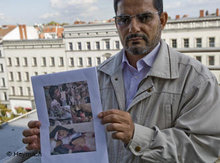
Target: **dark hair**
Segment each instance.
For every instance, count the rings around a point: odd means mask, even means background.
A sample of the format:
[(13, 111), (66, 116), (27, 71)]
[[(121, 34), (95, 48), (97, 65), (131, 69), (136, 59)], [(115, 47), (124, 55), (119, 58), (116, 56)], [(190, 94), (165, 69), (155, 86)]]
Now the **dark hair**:
[[(153, 4), (156, 10), (157, 9), (159, 13), (159, 16), (163, 11), (163, 0), (153, 0)], [(118, 3), (122, 0), (114, 0), (114, 7), (115, 13), (117, 16), (117, 7)]]
[(69, 129), (59, 125), (57, 126), (52, 130), (50, 134), (50, 138), (54, 138), (56, 134), (59, 130), (64, 130), (68, 132), (68, 135), (71, 135), (75, 133), (75, 130), (73, 128)]
[(51, 86), (49, 89), (49, 94), (52, 100), (53, 98), (54, 100), (54, 93), (57, 88), (58, 90), (58, 86)]

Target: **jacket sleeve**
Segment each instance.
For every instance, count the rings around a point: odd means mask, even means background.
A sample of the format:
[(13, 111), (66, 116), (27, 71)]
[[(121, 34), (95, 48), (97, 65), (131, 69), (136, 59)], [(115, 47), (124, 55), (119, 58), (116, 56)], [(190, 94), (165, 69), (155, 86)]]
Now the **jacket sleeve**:
[(220, 88), (215, 78), (212, 79), (208, 79), (205, 81), (200, 82), (200, 84), (193, 86), (190, 90), (190, 92), (186, 93), (181, 100), (179, 106), (181, 111), (179, 115), (176, 119), (173, 127), (161, 130), (156, 126), (150, 128), (136, 124), (133, 139), (128, 146), (131, 152), (136, 156), (140, 157), (147, 162), (182, 162), (186, 163), (191, 162), (201, 163), (214, 162), (217, 160), (220, 155)]

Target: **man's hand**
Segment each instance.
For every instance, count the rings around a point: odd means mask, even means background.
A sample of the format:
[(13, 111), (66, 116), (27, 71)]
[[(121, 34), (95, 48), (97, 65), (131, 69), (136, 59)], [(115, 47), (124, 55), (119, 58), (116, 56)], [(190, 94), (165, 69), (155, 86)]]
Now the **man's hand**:
[(28, 124), (29, 129), (23, 131), (23, 136), (26, 137), (22, 139), (23, 143), (28, 145), (25, 147), (29, 150), (40, 150), (40, 128), (41, 124), (40, 121), (30, 121)]
[(112, 138), (121, 140), (126, 144), (128, 144), (131, 139), (133, 138), (134, 128), (134, 124), (130, 115), (128, 112), (123, 111), (115, 109), (111, 110), (110, 110), (99, 113), (98, 116), (102, 121), (102, 124), (109, 124), (106, 126), (106, 130), (109, 131), (113, 131)]

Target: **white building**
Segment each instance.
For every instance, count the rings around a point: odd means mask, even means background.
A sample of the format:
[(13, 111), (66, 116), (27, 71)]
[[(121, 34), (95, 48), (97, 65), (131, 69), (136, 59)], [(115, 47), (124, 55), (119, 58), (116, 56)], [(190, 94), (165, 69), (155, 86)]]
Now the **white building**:
[[(6, 65), (7, 75), (5, 69), (3, 74), (8, 80), (5, 89), (9, 88), (9, 93), (8, 98), (10, 101), (11, 108), (20, 106), (27, 107), (33, 107), (33, 97), (32, 88), (30, 80), (31, 76), (62, 71), (87, 67), (96, 66), (119, 51), (122, 47), (116, 28), (114, 23), (106, 23), (102, 24), (82, 24), (67, 26), (64, 27), (63, 39), (54, 39), (42, 40), (38, 39), (32, 40), (21, 40), (3, 40), (3, 45), (4, 57), (1, 59), (5, 61)], [(162, 37), (170, 46), (183, 53), (197, 59), (209, 68), (216, 76), (219, 82), (220, 80), (220, 16), (202, 16), (199, 18), (186, 18), (175, 20), (169, 20), (167, 26), (163, 32)], [(3, 89), (0, 86), (1, 94)]]
[(11, 108), (15, 108), (20, 106), (24, 107), (33, 108), (33, 94), (31, 82), (30, 78), (32, 76), (63, 71), (66, 70), (66, 58), (64, 46), (62, 39), (50, 40), (41, 40), (16, 40), (4, 41), (3, 44), (6, 63), (7, 69), (8, 83), (10, 104)]
[(6, 70), (5, 57), (2, 44), (2, 42), (0, 39), (0, 102), (5, 105), (9, 105), (8, 88), (7, 75)]
[(31, 26), (22, 25), (18, 25), (16, 28), (11, 31), (5, 36), (4, 36), (2, 40), (23, 40), (38, 39), (39, 37), (39, 35), (37, 29)]
[(69, 65), (75, 68), (89, 67), (98, 65), (105, 60), (118, 52), (122, 47), (122, 46), (119, 40), (118, 34), (116, 30), (115, 25), (112, 23), (107, 23), (105, 24), (82, 24), (69, 26), (65, 26), (64, 29), (64, 33), (66, 52), (69, 61)]
[[(162, 34), (162, 39), (166, 41), (170, 46), (183, 53), (197, 59), (205, 65), (209, 67), (211, 71), (215, 74), (220, 84), (220, 16), (208, 16), (208, 17), (194, 18), (185, 18), (177, 20), (169, 20), (167, 25), (165, 29)], [(67, 56), (72, 58), (76, 67), (96, 66), (99, 62), (96, 61), (102, 61), (111, 56), (118, 52), (122, 47), (119, 37), (114, 23), (108, 23), (106, 24), (84, 24), (68, 26), (65, 26), (64, 30), (64, 34), (66, 50)]]

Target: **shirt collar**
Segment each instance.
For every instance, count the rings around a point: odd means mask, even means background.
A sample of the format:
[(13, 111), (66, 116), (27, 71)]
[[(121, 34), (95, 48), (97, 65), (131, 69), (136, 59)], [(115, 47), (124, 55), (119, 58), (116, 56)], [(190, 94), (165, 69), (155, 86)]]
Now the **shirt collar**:
[[(146, 65), (150, 67), (152, 67), (153, 64), (160, 48), (160, 41), (157, 45), (151, 52), (141, 59), (136, 63), (137, 67), (137, 71), (141, 71)], [(125, 50), (123, 50), (122, 65), (123, 70), (126, 67), (124, 66), (128, 66), (130, 68), (134, 69), (134, 67), (129, 64), (131, 63), (129, 63), (125, 53)]]

